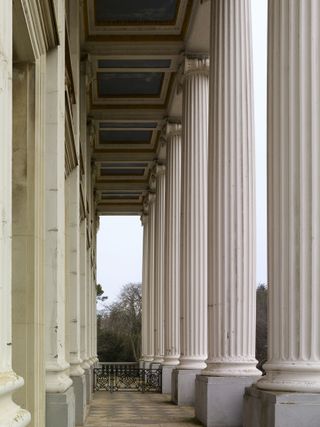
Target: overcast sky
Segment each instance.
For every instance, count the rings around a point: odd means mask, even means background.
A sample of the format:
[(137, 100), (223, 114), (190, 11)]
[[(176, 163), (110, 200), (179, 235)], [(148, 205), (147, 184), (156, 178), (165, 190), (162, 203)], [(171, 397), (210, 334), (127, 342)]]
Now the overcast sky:
[[(266, 205), (266, 57), (267, 35), (267, 0), (252, 0), (253, 46), (255, 113), (256, 153), (256, 183), (257, 205), (257, 283), (267, 283), (267, 260)], [(122, 217), (109, 216), (100, 218), (100, 229), (98, 235), (97, 268), (97, 278), (108, 297), (108, 302), (114, 301), (122, 285), (131, 282), (141, 282), (142, 274), (142, 228), (139, 217), (130, 216)]]

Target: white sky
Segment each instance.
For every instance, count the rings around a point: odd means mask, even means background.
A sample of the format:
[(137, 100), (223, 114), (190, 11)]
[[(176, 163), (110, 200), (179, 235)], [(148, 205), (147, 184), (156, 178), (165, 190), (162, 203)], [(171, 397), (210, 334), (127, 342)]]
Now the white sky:
[[(256, 154), (257, 231), (257, 283), (267, 283), (267, 263), (266, 184), (266, 62), (267, 36), (267, 0), (251, 0), (252, 7), (253, 53), (255, 112)], [(100, 218), (100, 229), (98, 234), (97, 251), (97, 278), (108, 297), (108, 302), (114, 301), (122, 285), (131, 282), (142, 282), (142, 228), (139, 217), (133, 216), (121, 217), (109, 216)]]

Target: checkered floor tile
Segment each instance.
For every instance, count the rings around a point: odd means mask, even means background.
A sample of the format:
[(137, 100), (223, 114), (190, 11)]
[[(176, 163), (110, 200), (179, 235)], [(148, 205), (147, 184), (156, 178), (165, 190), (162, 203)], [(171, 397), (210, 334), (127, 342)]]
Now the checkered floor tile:
[(155, 427), (184, 427), (197, 426), (202, 425), (194, 419), (194, 408), (190, 407), (178, 407), (170, 402), (170, 396), (153, 393), (143, 393), (118, 392), (114, 393), (104, 392), (96, 392), (93, 400), (91, 404), (89, 413), (85, 427), (137, 427), (142, 426), (146, 427), (150, 426)]

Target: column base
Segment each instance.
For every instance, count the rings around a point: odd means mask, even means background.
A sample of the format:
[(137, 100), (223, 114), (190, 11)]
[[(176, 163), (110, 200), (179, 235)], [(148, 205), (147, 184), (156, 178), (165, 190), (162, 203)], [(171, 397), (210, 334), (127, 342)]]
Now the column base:
[(196, 417), (204, 426), (213, 427), (242, 427), (243, 413), (243, 399), (245, 388), (251, 386), (256, 380), (257, 376), (247, 377), (214, 377), (203, 375), (198, 375), (196, 379), (195, 392), (195, 413)]
[(320, 416), (320, 394), (316, 393), (279, 392), (260, 390), (254, 385), (245, 389), (244, 404), (244, 414), (243, 427), (318, 427)]
[(12, 394), (23, 386), (24, 380), (12, 371), (7, 372), (1, 372), (0, 375), (0, 426), (5, 426), (24, 427), (28, 425), (31, 421), (31, 417), (30, 413), (26, 410), (19, 407), (12, 399)]
[(144, 369), (151, 369), (151, 364), (154, 362), (149, 361), (145, 361), (144, 364)]
[(86, 382), (85, 373), (81, 376), (70, 376), (73, 381), (73, 385), (75, 398), (75, 422), (77, 426), (83, 426), (85, 422), (86, 414), (86, 408), (87, 404), (86, 399)]
[(162, 366), (162, 394), (171, 394), (172, 390), (172, 373), (175, 368), (177, 367), (173, 366), (169, 366), (166, 365)]
[(73, 386), (72, 385), (69, 389), (64, 392), (59, 393), (46, 392), (46, 427), (75, 427), (75, 398)]
[(86, 403), (88, 404), (91, 402), (92, 398), (93, 379), (92, 372), (91, 368), (87, 369), (85, 369), (85, 375), (86, 393)]
[(186, 369), (185, 370), (179, 369), (174, 369), (172, 373), (172, 387), (171, 398), (173, 402), (178, 405), (194, 405), (195, 401), (195, 384), (196, 376), (200, 374), (202, 370), (198, 370)]

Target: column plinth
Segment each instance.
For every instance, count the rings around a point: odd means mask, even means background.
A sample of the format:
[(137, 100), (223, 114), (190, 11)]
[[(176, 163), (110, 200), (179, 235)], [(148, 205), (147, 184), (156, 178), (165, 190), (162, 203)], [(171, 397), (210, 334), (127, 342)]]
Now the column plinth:
[(167, 150), (166, 181), (166, 203), (165, 242), (165, 277), (164, 310), (165, 338), (165, 353), (163, 365), (168, 366), (176, 366), (179, 364), (180, 348), (180, 278), (180, 223), (181, 201), (181, 124), (177, 123), (168, 123), (166, 129)]
[(180, 328), (181, 332), (181, 352), (179, 369), (193, 369), (198, 370), (206, 367), (205, 361), (207, 357), (207, 213), (208, 121), (208, 97), (209, 81), (208, 77), (209, 59), (192, 59), (186, 58), (184, 66), (183, 87), (182, 145), (181, 162), (182, 173), (181, 178), (181, 272), (180, 280), (181, 288)]

